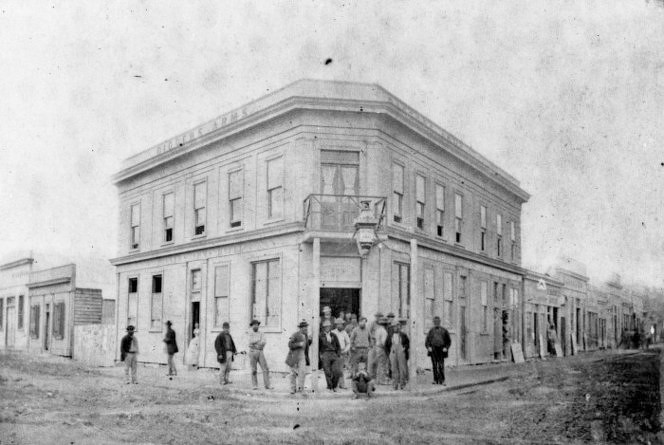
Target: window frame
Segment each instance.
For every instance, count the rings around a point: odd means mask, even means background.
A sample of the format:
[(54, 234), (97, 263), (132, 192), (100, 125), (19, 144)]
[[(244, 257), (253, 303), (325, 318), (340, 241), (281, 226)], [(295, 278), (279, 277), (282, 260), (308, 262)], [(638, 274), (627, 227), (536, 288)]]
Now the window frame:
[(41, 304), (30, 305), (30, 316), (29, 331), (28, 333), (31, 339), (39, 339), (40, 331), (40, 324)]
[[(223, 328), (223, 322), (231, 320), (229, 319), (221, 319), (219, 316), (219, 305), (222, 301), (226, 309), (230, 310), (231, 277), (231, 264), (228, 262), (215, 264), (213, 265), (212, 286), (213, 310), (214, 310), (213, 319), (213, 330), (218, 331)], [(217, 271), (220, 269), (226, 269), (226, 274), (225, 289), (223, 289), (223, 293), (219, 293), (217, 275)], [(225, 312), (224, 316), (229, 318), (229, 314)]]
[[(426, 190), (427, 180), (425, 175), (421, 173), (415, 173), (415, 211), (416, 227), (421, 230), (425, 230), (426, 208)], [(422, 189), (420, 191), (420, 181)]]
[[(404, 215), (404, 200), (406, 184), (406, 169), (405, 165), (399, 162), (393, 161), (392, 164), (391, 174), (392, 200), (392, 221), (398, 223), (403, 223)], [(401, 168), (401, 176), (400, 191), (397, 189), (395, 181), (395, 167)]]
[(18, 319), (17, 324), (17, 330), (24, 330), (24, 315), (25, 299), (25, 295), (19, 295), (17, 299), (17, 315)]
[(504, 253), (503, 250), (502, 240), (503, 230), (503, 221), (501, 213), (496, 213), (496, 255), (498, 258), (502, 258)]
[[(137, 251), (140, 249), (141, 237), (141, 201), (136, 201), (129, 204), (129, 225), (130, 229), (129, 238), (129, 251)], [(137, 224), (134, 223), (134, 208), (137, 208)]]
[[(270, 221), (281, 220), (284, 218), (285, 208), (284, 167), (284, 157), (281, 153), (266, 159), (265, 164), (266, 192), (267, 204), (267, 220)], [(278, 174), (279, 178), (278, 185), (271, 186), (270, 175), (271, 170), (269, 166), (276, 162), (281, 162)], [(274, 214), (273, 203), (273, 198), (279, 205), (279, 214)], [(281, 193), (275, 197), (274, 195), (279, 192)]]
[[(207, 235), (207, 221), (208, 217), (207, 213), (208, 207), (208, 183), (207, 178), (193, 182), (192, 189), (193, 226), (193, 238), (204, 237)], [(203, 205), (197, 208), (197, 187), (202, 186), (205, 195)], [(204, 217), (201, 225), (199, 218), (200, 213), (204, 213)]]
[[(162, 236), (163, 234), (162, 243), (165, 244), (169, 244), (174, 242), (174, 234), (175, 212), (175, 193), (171, 190), (162, 193)], [(171, 210), (170, 215), (167, 215), (167, 204), (166, 199), (170, 196), (172, 200), (172, 206)], [(168, 220), (170, 217), (170, 228)], [(170, 231), (170, 240), (169, 237), (169, 229)]]
[(480, 303), (482, 307), (482, 329), (481, 334), (488, 334), (488, 281), (482, 280), (480, 283)]
[(455, 191), (455, 230), (455, 243), (459, 245), (463, 244), (463, 223), (464, 215), (463, 217), (464, 209), (464, 194), (458, 191)]
[[(438, 182), (435, 183), (435, 188), (436, 216), (436, 236), (440, 238), (445, 239), (444, 233), (445, 221), (444, 222), (445, 214), (446, 192), (446, 186)], [(441, 201), (438, 197), (442, 197), (442, 206), (440, 205)], [(441, 191), (442, 195), (439, 194)]]
[(65, 339), (66, 321), (66, 309), (65, 302), (60, 300), (53, 303), (53, 318), (52, 322), (51, 331), (54, 340), (60, 340), (60, 341)]
[[(412, 298), (410, 290), (410, 280), (412, 279), (410, 267), (410, 264), (402, 261), (393, 261), (393, 265), (392, 274), (394, 274), (394, 269), (396, 266), (397, 275), (396, 279), (397, 287), (396, 291), (397, 311), (399, 317), (409, 319), (411, 311)], [(404, 297), (402, 290), (405, 290), (406, 295)], [(404, 282), (404, 270), (406, 271), (405, 276), (405, 285)]]
[[(228, 206), (228, 226), (232, 229), (238, 229), (243, 226), (244, 212), (244, 167), (238, 167), (229, 170), (227, 173), (227, 180), (228, 188), (227, 192)], [(238, 175), (239, 187), (239, 192), (237, 195), (233, 193), (232, 180), (234, 175)], [(239, 215), (239, 219), (236, 217), (236, 210)], [(237, 202), (238, 209), (235, 208), (236, 202)]]
[[(158, 271), (151, 274), (150, 312), (150, 323), (149, 332), (163, 332), (164, 309), (163, 305), (164, 283), (164, 275), (163, 271)], [(159, 318), (155, 318), (155, 299), (159, 299), (160, 307), (159, 314)], [(155, 291), (156, 277), (159, 277), (159, 292)]]
[[(132, 325), (138, 330), (138, 318), (139, 296), (140, 292), (139, 287), (140, 283), (139, 276), (138, 275), (134, 276), (127, 276), (127, 297), (126, 320), (127, 326)], [(130, 322), (131, 297), (133, 294), (135, 297), (135, 318), (134, 323)], [(133, 279), (136, 283), (136, 292), (130, 292), (131, 289), (130, 284)]]
[[(251, 261), (251, 281), (250, 306), (249, 314), (251, 319), (258, 319), (265, 327), (265, 331), (280, 331), (282, 325), (283, 317), (283, 259), (280, 255), (276, 255)], [(264, 296), (257, 296), (257, 276), (258, 268), (260, 264), (265, 264), (265, 282), (264, 288), (265, 292), (264, 299), (264, 311), (257, 307), (259, 299)], [(278, 306), (277, 324), (270, 324), (270, 307)], [(278, 290), (278, 295), (271, 295), (270, 291), (271, 279), (277, 279), (275, 290)], [(270, 277), (271, 264), (275, 264), (278, 272), (278, 277)], [(278, 304), (274, 304), (273, 298), (278, 299)]]

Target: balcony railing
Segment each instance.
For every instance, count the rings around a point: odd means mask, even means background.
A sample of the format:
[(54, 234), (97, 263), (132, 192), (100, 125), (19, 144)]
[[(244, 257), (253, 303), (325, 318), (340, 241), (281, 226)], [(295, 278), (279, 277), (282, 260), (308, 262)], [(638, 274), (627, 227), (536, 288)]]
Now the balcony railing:
[(386, 211), (386, 197), (366, 196), (338, 195), (312, 194), (307, 197), (304, 201), (304, 218), (305, 228), (311, 230), (318, 230), (332, 232), (355, 232), (354, 222), (360, 212), (363, 201), (369, 201), (369, 204), (378, 223), (378, 230), (384, 222)]

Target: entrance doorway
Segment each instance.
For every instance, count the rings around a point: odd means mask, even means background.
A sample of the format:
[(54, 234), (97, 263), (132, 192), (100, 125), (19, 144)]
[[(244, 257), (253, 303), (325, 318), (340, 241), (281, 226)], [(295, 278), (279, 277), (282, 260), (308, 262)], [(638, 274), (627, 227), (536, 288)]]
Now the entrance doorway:
[(561, 316), (560, 321), (560, 341), (562, 350), (564, 355), (569, 355), (567, 344), (566, 320), (566, 319), (567, 318)]
[(460, 318), (460, 357), (465, 361), (467, 357), (467, 344), (466, 337), (467, 333), (466, 324), (466, 306), (460, 306), (460, 310), (459, 314)]
[(13, 348), (15, 344), (15, 335), (16, 329), (15, 325), (16, 319), (15, 307), (7, 307), (6, 319), (7, 321), (6, 348)]
[(327, 305), (331, 308), (333, 317), (338, 317), (340, 311), (350, 312), (360, 317), (360, 289), (354, 288), (320, 288), (320, 309), (322, 315), (322, 308)]
[(44, 350), (48, 351), (49, 349), (49, 337), (50, 315), (50, 304), (46, 304), (45, 307), (45, 315), (44, 336)]
[(191, 322), (190, 326), (189, 339), (192, 339), (194, 336), (194, 330), (200, 322), (200, 301), (196, 301), (191, 303)]

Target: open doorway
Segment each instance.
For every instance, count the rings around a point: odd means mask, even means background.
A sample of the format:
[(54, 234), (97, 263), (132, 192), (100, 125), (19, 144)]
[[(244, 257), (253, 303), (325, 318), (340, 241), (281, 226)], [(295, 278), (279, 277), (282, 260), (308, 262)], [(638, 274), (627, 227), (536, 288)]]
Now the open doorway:
[(44, 333), (44, 350), (47, 351), (49, 350), (49, 334), (50, 334), (49, 330), (50, 322), (50, 304), (46, 304), (45, 307)]
[(321, 314), (323, 306), (328, 306), (332, 309), (332, 314), (336, 319), (341, 311), (357, 314), (358, 318), (361, 316), (360, 311), (360, 289), (356, 288), (320, 288), (320, 306)]
[(195, 301), (191, 303), (191, 317), (190, 330), (188, 338), (190, 341), (194, 336), (194, 331), (200, 322), (200, 301)]

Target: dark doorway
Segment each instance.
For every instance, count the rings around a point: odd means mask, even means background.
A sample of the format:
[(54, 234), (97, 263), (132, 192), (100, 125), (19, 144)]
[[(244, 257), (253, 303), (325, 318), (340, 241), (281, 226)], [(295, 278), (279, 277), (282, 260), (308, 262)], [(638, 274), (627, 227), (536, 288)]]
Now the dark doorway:
[(539, 332), (540, 332), (538, 319), (540, 315), (536, 312), (533, 313), (534, 335), (534, 345), (538, 355), (539, 353), (539, 341)]
[(561, 347), (564, 355), (569, 355), (569, 353), (567, 347), (567, 342), (566, 321), (566, 317), (561, 316), (560, 323), (560, 337)]
[(191, 339), (195, 336), (193, 334), (196, 327), (196, 325), (200, 323), (200, 302), (196, 301), (197, 302), (192, 302), (191, 313), (192, 316), (191, 321), (189, 336), (189, 339)]
[(322, 315), (322, 309), (324, 306), (328, 306), (332, 309), (332, 314), (335, 318), (338, 317), (340, 311), (349, 312), (357, 314), (358, 318), (361, 316), (360, 311), (360, 289), (354, 288), (320, 288), (320, 309)]
[(460, 318), (460, 354), (461, 358), (465, 360), (467, 357), (467, 344), (466, 337), (467, 333), (466, 324), (466, 306), (460, 306), (460, 310), (459, 314)]
[(45, 316), (44, 337), (44, 350), (48, 351), (49, 349), (49, 339), (50, 331), (49, 333), (50, 319), (50, 305), (46, 303), (45, 308)]
[(503, 309), (502, 314), (502, 355), (503, 359), (509, 359), (510, 355), (510, 335), (511, 337), (510, 328), (510, 320), (509, 311)]

